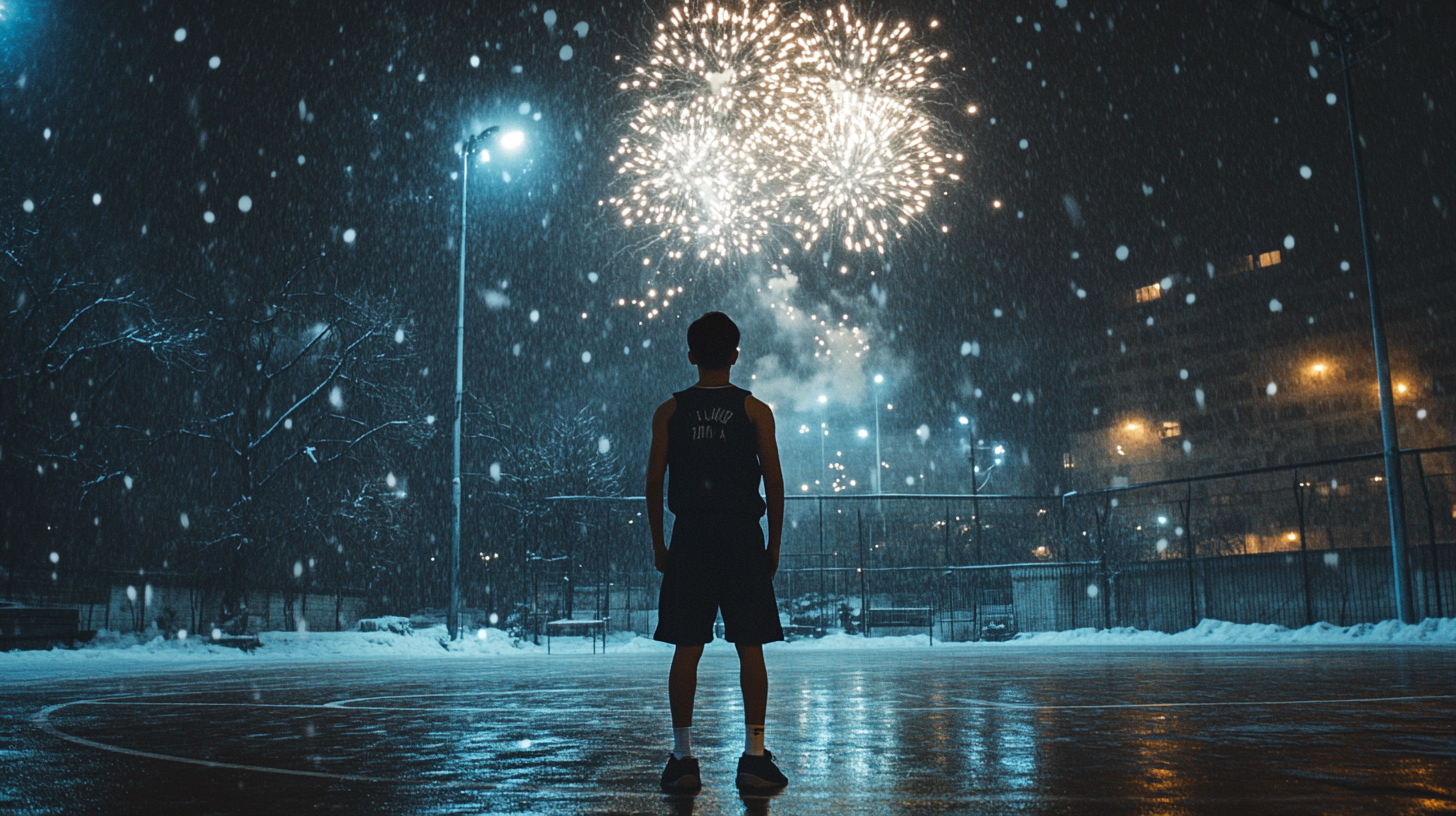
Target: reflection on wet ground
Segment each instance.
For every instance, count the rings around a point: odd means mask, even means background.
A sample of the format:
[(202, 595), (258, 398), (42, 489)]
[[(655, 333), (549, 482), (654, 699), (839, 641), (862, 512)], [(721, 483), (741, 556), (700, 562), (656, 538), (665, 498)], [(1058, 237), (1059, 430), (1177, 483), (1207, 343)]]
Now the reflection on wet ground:
[(929, 813), (1417, 813), (1456, 811), (1456, 649), (1362, 648), (1114, 650), (1001, 648), (772, 653), (769, 743), (792, 780), (790, 789), (772, 798), (741, 799), (731, 783), (743, 733), (732, 651), (711, 649), (702, 664), (695, 745), (703, 763), (705, 791), (698, 797), (664, 797), (655, 788), (668, 743), (665, 684), (668, 655), (584, 655), (429, 662), (383, 660), (42, 681), (7, 681), (0, 667), (0, 752), (8, 772), (0, 776), (0, 812), (33, 814), (323, 812), (433, 814), (461, 813), (836, 814)]

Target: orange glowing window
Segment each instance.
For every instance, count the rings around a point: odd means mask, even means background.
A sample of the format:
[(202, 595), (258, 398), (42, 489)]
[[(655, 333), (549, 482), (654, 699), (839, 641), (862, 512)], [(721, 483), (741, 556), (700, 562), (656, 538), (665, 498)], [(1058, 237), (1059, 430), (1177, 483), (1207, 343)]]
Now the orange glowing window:
[(1278, 250), (1262, 253), (1259, 257), (1259, 267), (1268, 267), (1281, 263), (1281, 252)]
[(1148, 302), (1162, 298), (1162, 288), (1160, 283), (1154, 283), (1150, 285), (1138, 288), (1135, 293), (1135, 299), (1137, 303), (1141, 303)]

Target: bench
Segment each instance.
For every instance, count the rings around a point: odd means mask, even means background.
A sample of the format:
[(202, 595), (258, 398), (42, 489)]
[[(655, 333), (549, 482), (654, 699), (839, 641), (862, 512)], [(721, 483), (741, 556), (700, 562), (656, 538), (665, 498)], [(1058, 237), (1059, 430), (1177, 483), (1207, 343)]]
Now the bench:
[(244, 652), (250, 652), (258, 648), (262, 645), (259, 637), (247, 635), (234, 635), (222, 633), (215, 633), (206, 641), (212, 645), (238, 649)]
[(931, 644), (933, 644), (934, 609), (930, 607), (892, 607), (876, 608), (866, 607), (861, 616), (864, 633), (868, 638), (875, 627), (892, 627), (925, 628)]
[(606, 652), (607, 616), (599, 619), (562, 619), (545, 622), (547, 638), (548, 656), (551, 652), (551, 642), (553, 633), (574, 628), (584, 628), (589, 630), (592, 637), (592, 650), (595, 655), (597, 639), (600, 635), (602, 646), (602, 654)]

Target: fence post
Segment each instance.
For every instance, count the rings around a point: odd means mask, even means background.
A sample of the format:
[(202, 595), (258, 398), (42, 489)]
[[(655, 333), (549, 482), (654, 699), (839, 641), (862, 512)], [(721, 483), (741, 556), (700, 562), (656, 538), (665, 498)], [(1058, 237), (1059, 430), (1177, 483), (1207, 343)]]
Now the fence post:
[(827, 634), (827, 622), (825, 618), (827, 611), (825, 607), (827, 594), (825, 590), (824, 541), (823, 499), (821, 495), (816, 500), (818, 515), (819, 557), (819, 590), (820, 612), (820, 635)]
[(859, 549), (859, 568), (861, 596), (861, 628), (867, 638), (870, 634), (866, 582), (864, 545), (862, 515), (862, 508), (856, 508), (858, 549)]
[(945, 563), (947, 567), (952, 566), (950, 539), (950, 507), (949, 500), (945, 501), (945, 518), (944, 539)]
[(1185, 562), (1188, 585), (1189, 606), (1190, 614), (1190, 628), (1196, 627), (1199, 621), (1198, 617), (1196, 587), (1193, 562), (1196, 557), (1196, 545), (1191, 524), (1191, 508), (1192, 502), (1191, 489), (1192, 481), (1186, 483), (1186, 496), (1183, 505), (1183, 510), (1185, 537)]
[(1314, 617), (1312, 609), (1311, 584), (1309, 567), (1304, 506), (1304, 490), (1297, 469), (1293, 471), (1294, 477), (1294, 487), (1298, 517), (1298, 531), (1300, 542), (1306, 626), (1314, 625)]
[(1098, 536), (1099, 560), (1099, 571), (1104, 583), (1104, 589), (1102, 593), (1103, 629), (1111, 629), (1111, 601), (1112, 581), (1107, 555), (1106, 526), (1110, 523), (1111, 509), (1109, 505), (1105, 515), (1100, 507), (1094, 507), (1094, 513)]
[(1434, 578), (1435, 600), (1435, 607), (1436, 617), (1444, 617), (1439, 555), (1436, 540), (1436, 529), (1434, 511), (1423, 467), (1421, 453), (1415, 453), (1416, 467), (1426, 511), (1428, 527), (1428, 543), (1430, 551), (1431, 565), (1429, 572)]

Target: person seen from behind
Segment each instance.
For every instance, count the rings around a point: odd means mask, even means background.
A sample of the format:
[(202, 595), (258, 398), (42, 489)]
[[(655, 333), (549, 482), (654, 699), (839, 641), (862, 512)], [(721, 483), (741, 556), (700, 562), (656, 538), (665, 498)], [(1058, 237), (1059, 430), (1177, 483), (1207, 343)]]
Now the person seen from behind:
[[(713, 640), (715, 620), (721, 610), (725, 640), (734, 643), (738, 655), (745, 719), (745, 749), (737, 764), (736, 786), (742, 791), (771, 791), (785, 787), (788, 781), (763, 743), (768, 686), (762, 644), (784, 640), (772, 581), (778, 568), (785, 494), (772, 411), (766, 404), (730, 382), (730, 369), (738, 360), (739, 329), (726, 314), (711, 311), (692, 323), (687, 332), (689, 362), (698, 368), (698, 382), (664, 402), (654, 413), (645, 493), (656, 566), (663, 574), (655, 639), (676, 645), (668, 682), (674, 745), (660, 781), (665, 792), (692, 792), (701, 789), (701, 776), (691, 737), (698, 664), (705, 645)], [(667, 478), (667, 506), (675, 516), (670, 547), (664, 536), (663, 487)], [(767, 513), (767, 545), (760, 520)]]

